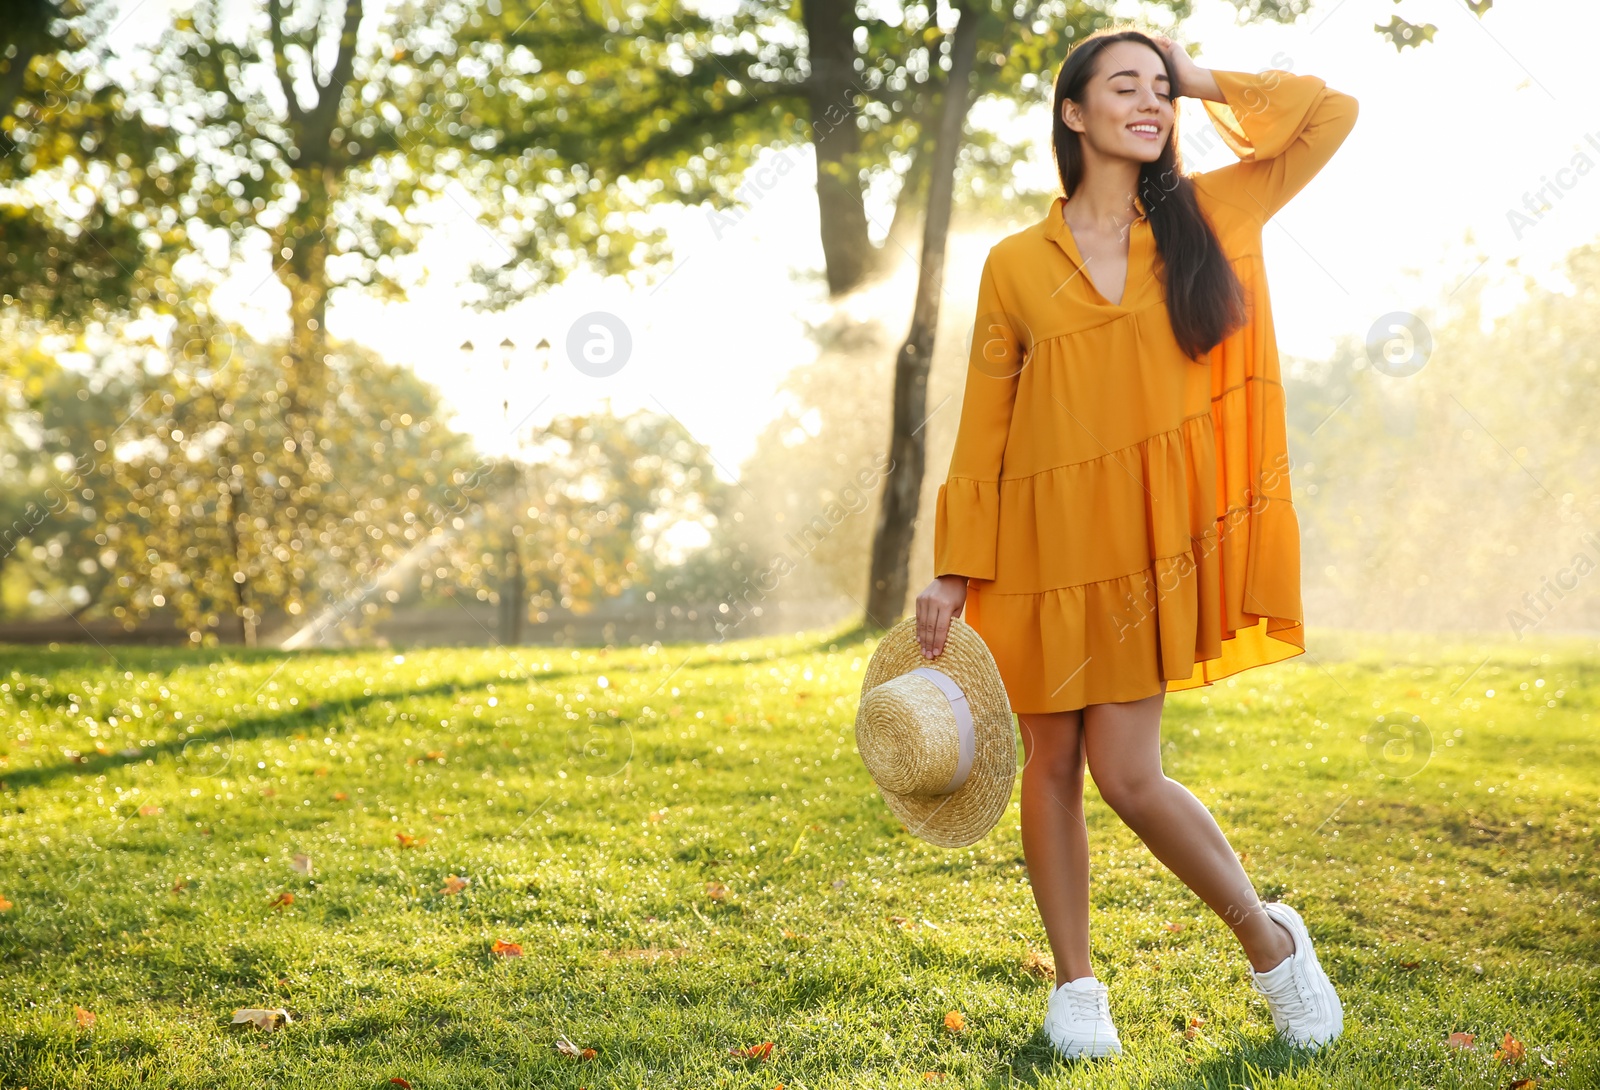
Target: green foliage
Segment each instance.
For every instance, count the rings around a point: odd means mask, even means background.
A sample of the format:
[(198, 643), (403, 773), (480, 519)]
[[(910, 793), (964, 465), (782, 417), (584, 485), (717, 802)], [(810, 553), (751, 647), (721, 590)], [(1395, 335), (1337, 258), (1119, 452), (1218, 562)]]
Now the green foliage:
[(149, 211), (185, 176), (150, 165), (160, 134), (129, 109), (124, 89), (105, 76), (103, 36), (117, 6), (107, 2), (21, 0), (0, 24), (0, 231), (6, 242), (0, 265), (0, 304), (15, 314), (42, 321), (74, 321), (163, 301), (141, 279), (146, 270), (162, 270), (172, 261), (182, 242), (175, 217), (152, 216)]
[(1600, 290), (1600, 246), (1588, 245), (1569, 254), (1563, 287), (1523, 280), (1521, 302), (1506, 314), (1488, 318), (1483, 296), (1488, 276), (1477, 276), (1452, 294), (1450, 306), (1409, 318), (1432, 343), (1420, 370), (1407, 376), (1382, 373), (1383, 351), (1407, 350), (1414, 337), (1399, 327), (1374, 329), (1375, 344), (1344, 343), (1329, 361), (1292, 370), (1287, 385), (1294, 482), (1304, 541), (1308, 620), (1356, 626), (1413, 629), (1473, 628), (1512, 635), (1548, 624), (1552, 630), (1579, 630), (1600, 623), (1591, 587), (1600, 558), (1600, 498), (1592, 488), (1600, 454), (1600, 361), (1592, 347), (1600, 341), (1600, 318), (1590, 302)]
[(281, 345), (257, 345), (202, 309), (152, 339), (133, 360), (112, 349), (81, 372), (39, 355), (34, 376), (16, 384), (32, 392), (15, 395), (12, 433), (32, 433), (31, 455), (11, 464), (13, 487), (46, 513), (11, 550), (48, 598), (128, 624), (164, 610), (197, 641), (243, 636), (249, 642), (263, 622), (284, 622), (343, 598), (441, 528), (445, 507), (472, 470), (467, 440), (442, 426), (437, 394), (407, 369), (386, 365), (355, 345), (337, 345), (329, 357), (329, 388), (310, 422), (314, 443), (286, 425)]
[[(486, 183), (481, 190), (493, 220), (514, 239), (515, 256), (499, 267), (478, 271), (487, 306), (500, 306), (543, 289), (585, 264), (610, 274), (670, 259), (664, 237), (638, 235), (628, 214), (641, 202), (707, 203), (721, 211), (736, 207), (744, 174), (765, 150), (800, 149), (841, 124), (859, 129), (859, 150), (846, 163), (860, 189), (903, 187), (932, 149), (952, 36), (935, 21), (943, 6), (920, 0), (895, 6), (891, 19), (861, 7), (850, 30), (855, 67), (837, 102), (813, 102), (807, 84), (811, 48), (799, 4), (750, 1), (710, 15), (678, 0), (633, 4), (546, 4), (536, 0), (510, 0), (500, 8), (476, 11), (459, 35), (462, 58), (483, 73), (465, 93), (462, 118), (473, 128)], [(1109, 21), (1103, 5), (1066, 0), (984, 1), (973, 95), (1026, 107), (1048, 100), (1053, 72), (1074, 38)], [(1030, 152), (975, 132), (958, 165), (958, 192), (971, 207), (995, 210), (1019, 199), (1013, 167)], [(1289, 21), (1305, 11), (1304, 0), (1244, 3), (1250, 18)], [(1188, 0), (1161, 5), (1179, 22), (1191, 12)]]
[(550, 610), (586, 612), (598, 602), (632, 590), (658, 602), (699, 601), (726, 591), (726, 577), (718, 579), (718, 565), (725, 560), (715, 547), (698, 553), (694, 573), (680, 571), (673, 540), (691, 523), (715, 534), (727, 507), (730, 486), (717, 479), (709, 454), (675, 418), (647, 411), (620, 417), (607, 413), (556, 416), (540, 433), (521, 442), (515, 457), (495, 462), (475, 494), (472, 515), (462, 517), (437, 565), (422, 576), (425, 593), (466, 593), (485, 600), (507, 593), (505, 554), (509, 548), (527, 573), (525, 610), (531, 619), (542, 620)]
[(290, 293), (359, 285), (395, 294), (394, 259), (409, 251), (420, 232), (411, 210), (437, 194), (460, 159), (464, 135), (444, 122), (444, 100), (459, 77), (449, 60), (452, 13), (444, 5), (417, 3), (367, 14), (360, 0), (328, 5), (305, 3), (248, 5), (240, 18), (224, 20), (225, 8), (212, 0), (202, 0), (166, 34), (151, 61), (160, 82), (141, 90), (145, 109), (158, 108), (190, 135), (160, 148), (155, 156), (192, 165), (195, 185), (169, 199), (201, 223), (226, 232), (236, 245), (265, 238)]

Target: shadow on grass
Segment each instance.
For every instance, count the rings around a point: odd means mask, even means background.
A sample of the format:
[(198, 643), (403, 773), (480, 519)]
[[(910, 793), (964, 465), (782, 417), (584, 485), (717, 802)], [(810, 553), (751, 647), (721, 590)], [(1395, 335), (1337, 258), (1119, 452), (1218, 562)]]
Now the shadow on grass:
[[(1125, 1076), (1141, 1087), (1159, 1090), (1232, 1090), (1299, 1071), (1309, 1071), (1328, 1066), (1326, 1054), (1293, 1048), (1276, 1036), (1262, 1042), (1236, 1039), (1213, 1048), (1203, 1056), (1192, 1056), (1185, 1070), (1161, 1074), (1132, 1070)], [(1140, 1050), (1138, 1045), (1124, 1041), (1122, 1057), (1068, 1059), (1058, 1054), (1042, 1027), (1014, 1053), (1008, 1069), (994, 1073), (985, 1084), (997, 1089), (1018, 1082), (1036, 1085), (1055, 1078), (1063, 1072), (1109, 1074)]]
[(444, 683), (420, 689), (388, 690), (358, 697), (320, 702), (280, 714), (241, 719), (219, 729), (183, 735), (142, 748), (137, 756), (124, 757), (117, 754), (84, 755), (81, 760), (39, 768), (11, 770), (4, 778), (11, 790), (45, 785), (64, 776), (94, 775), (165, 756), (181, 759), (190, 747), (198, 747), (200, 751), (212, 745), (229, 745), (262, 737), (277, 736), (351, 714), (374, 703), (391, 700), (454, 694), (483, 688), (499, 679), (485, 679), (481, 684), (466, 686)]
[[(506, 683), (549, 684), (593, 674), (592, 668), (544, 671), (521, 678), (508, 678), (497, 673), (474, 681), (447, 681), (420, 688), (393, 688), (368, 694), (332, 698), (279, 713), (240, 719), (216, 729), (183, 735), (142, 748), (138, 755), (92, 754), (77, 760), (38, 768), (9, 770), (4, 779), (9, 790), (42, 786), (68, 776), (96, 775), (163, 756), (182, 760), (186, 752), (287, 734), (353, 715), (376, 703), (478, 692)], [(103, 649), (77, 645), (51, 650), (20, 648), (8, 665), (22, 673), (101, 668), (120, 671), (134, 667), (170, 671), (182, 667), (201, 668), (214, 664), (253, 665), (284, 659), (341, 659), (363, 651), (337, 648), (316, 648), (299, 651), (230, 649), (221, 657), (204, 649), (139, 648), (109, 663)], [(882, 633), (860, 623), (843, 631), (824, 635), (785, 654), (785, 658), (837, 649)], [(697, 650), (712, 644), (678, 644), (662, 648), (669, 653), (688, 648), (688, 657), (677, 669), (699, 670), (729, 665), (725, 660), (713, 658), (693, 662)], [(71, 699), (66, 687), (44, 699), (47, 704), (64, 705)], [(650, 664), (620, 666), (624, 672), (647, 673)]]

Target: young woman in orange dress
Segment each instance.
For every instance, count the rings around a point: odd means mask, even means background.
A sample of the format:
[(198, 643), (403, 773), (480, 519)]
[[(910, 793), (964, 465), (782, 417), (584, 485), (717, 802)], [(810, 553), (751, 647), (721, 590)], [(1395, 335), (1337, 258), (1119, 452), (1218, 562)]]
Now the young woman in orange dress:
[[(934, 581), (916, 598), (917, 635), (927, 657), (939, 655), (952, 617), (963, 615), (993, 653), (1024, 737), (1020, 832), (1034, 896), (1056, 961), (1044, 1028), (1064, 1056), (1121, 1052), (1105, 988), (1090, 966), (1088, 842), (1082, 803), (1085, 763), (1106, 803), (1171, 871), (1224, 920), (1240, 941), (1278, 1032), (1295, 1045), (1322, 1046), (1342, 1032), (1342, 1007), (1298, 912), (1281, 902), (1262, 902), (1215, 819), (1193, 794), (1161, 770), (1160, 721), (1165, 695), (1303, 652), (1298, 525), (1291, 497), (1284, 399), (1262, 256), (1262, 227), (1325, 165), (1355, 125), (1357, 101), (1315, 77), (1272, 68), (1257, 74), (1201, 68), (1168, 38), (1113, 27), (1075, 45), (1055, 81), (1053, 143), (1062, 189), (1042, 220), (995, 243), (983, 266), (960, 420), (947, 480), (937, 491)], [(1237, 163), (1185, 175), (1177, 149), (1175, 99), (1197, 97)]]

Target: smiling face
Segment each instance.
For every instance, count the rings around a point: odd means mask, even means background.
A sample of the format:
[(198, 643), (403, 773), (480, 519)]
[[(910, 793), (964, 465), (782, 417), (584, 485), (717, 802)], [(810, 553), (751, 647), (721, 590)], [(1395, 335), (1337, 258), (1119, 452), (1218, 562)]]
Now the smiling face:
[(1153, 49), (1139, 43), (1124, 41), (1110, 44), (1097, 55), (1094, 72), (1085, 83), (1083, 107), (1069, 98), (1061, 103), (1064, 124), (1082, 135), (1089, 149), (1104, 156), (1150, 163), (1158, 159), (1176, 120), (1173, 93), (1163, 60)]

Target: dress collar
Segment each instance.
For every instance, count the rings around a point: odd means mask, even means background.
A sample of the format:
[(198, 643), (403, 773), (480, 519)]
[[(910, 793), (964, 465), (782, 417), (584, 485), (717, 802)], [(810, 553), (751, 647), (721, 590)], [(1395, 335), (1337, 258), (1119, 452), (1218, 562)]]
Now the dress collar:
[[(1064, 234), (1070, 234), (1066, 230), (1062, 211), (1068, 200), (1066, 196), (1058, 194), (1052, 201), (1046, 224), (1046, 237), (1055, 239)], [(1132, 222), (1136, 225), (1148, 223), (1147, 206), (1136, 192), (1133, 200), (1140, 215)]]
[(1153, 252), (1153, 239), (1150, 235), (1150, 225), (1144, 202), (1136, 194), (1134, 198), (1140, 214), (1130, 225), (1127, 279), (1121, 301), (1113, 304), (1102, 295), (1084, 271), (1084, 262), (1070, 230), (1065, 223), (1062, 212), (1068, 198), (1059, 194), (1053, 199), (1044, 226), (1044, 236), (1053, 241), (1067, 255), (1083, 278), (1087, 292), (1101, 305), (1124, 311), (1132, 311), (1145, 291), (1146, 283), (1154, 277), (1148, 267), (1150, 259), (1146, 254)]

